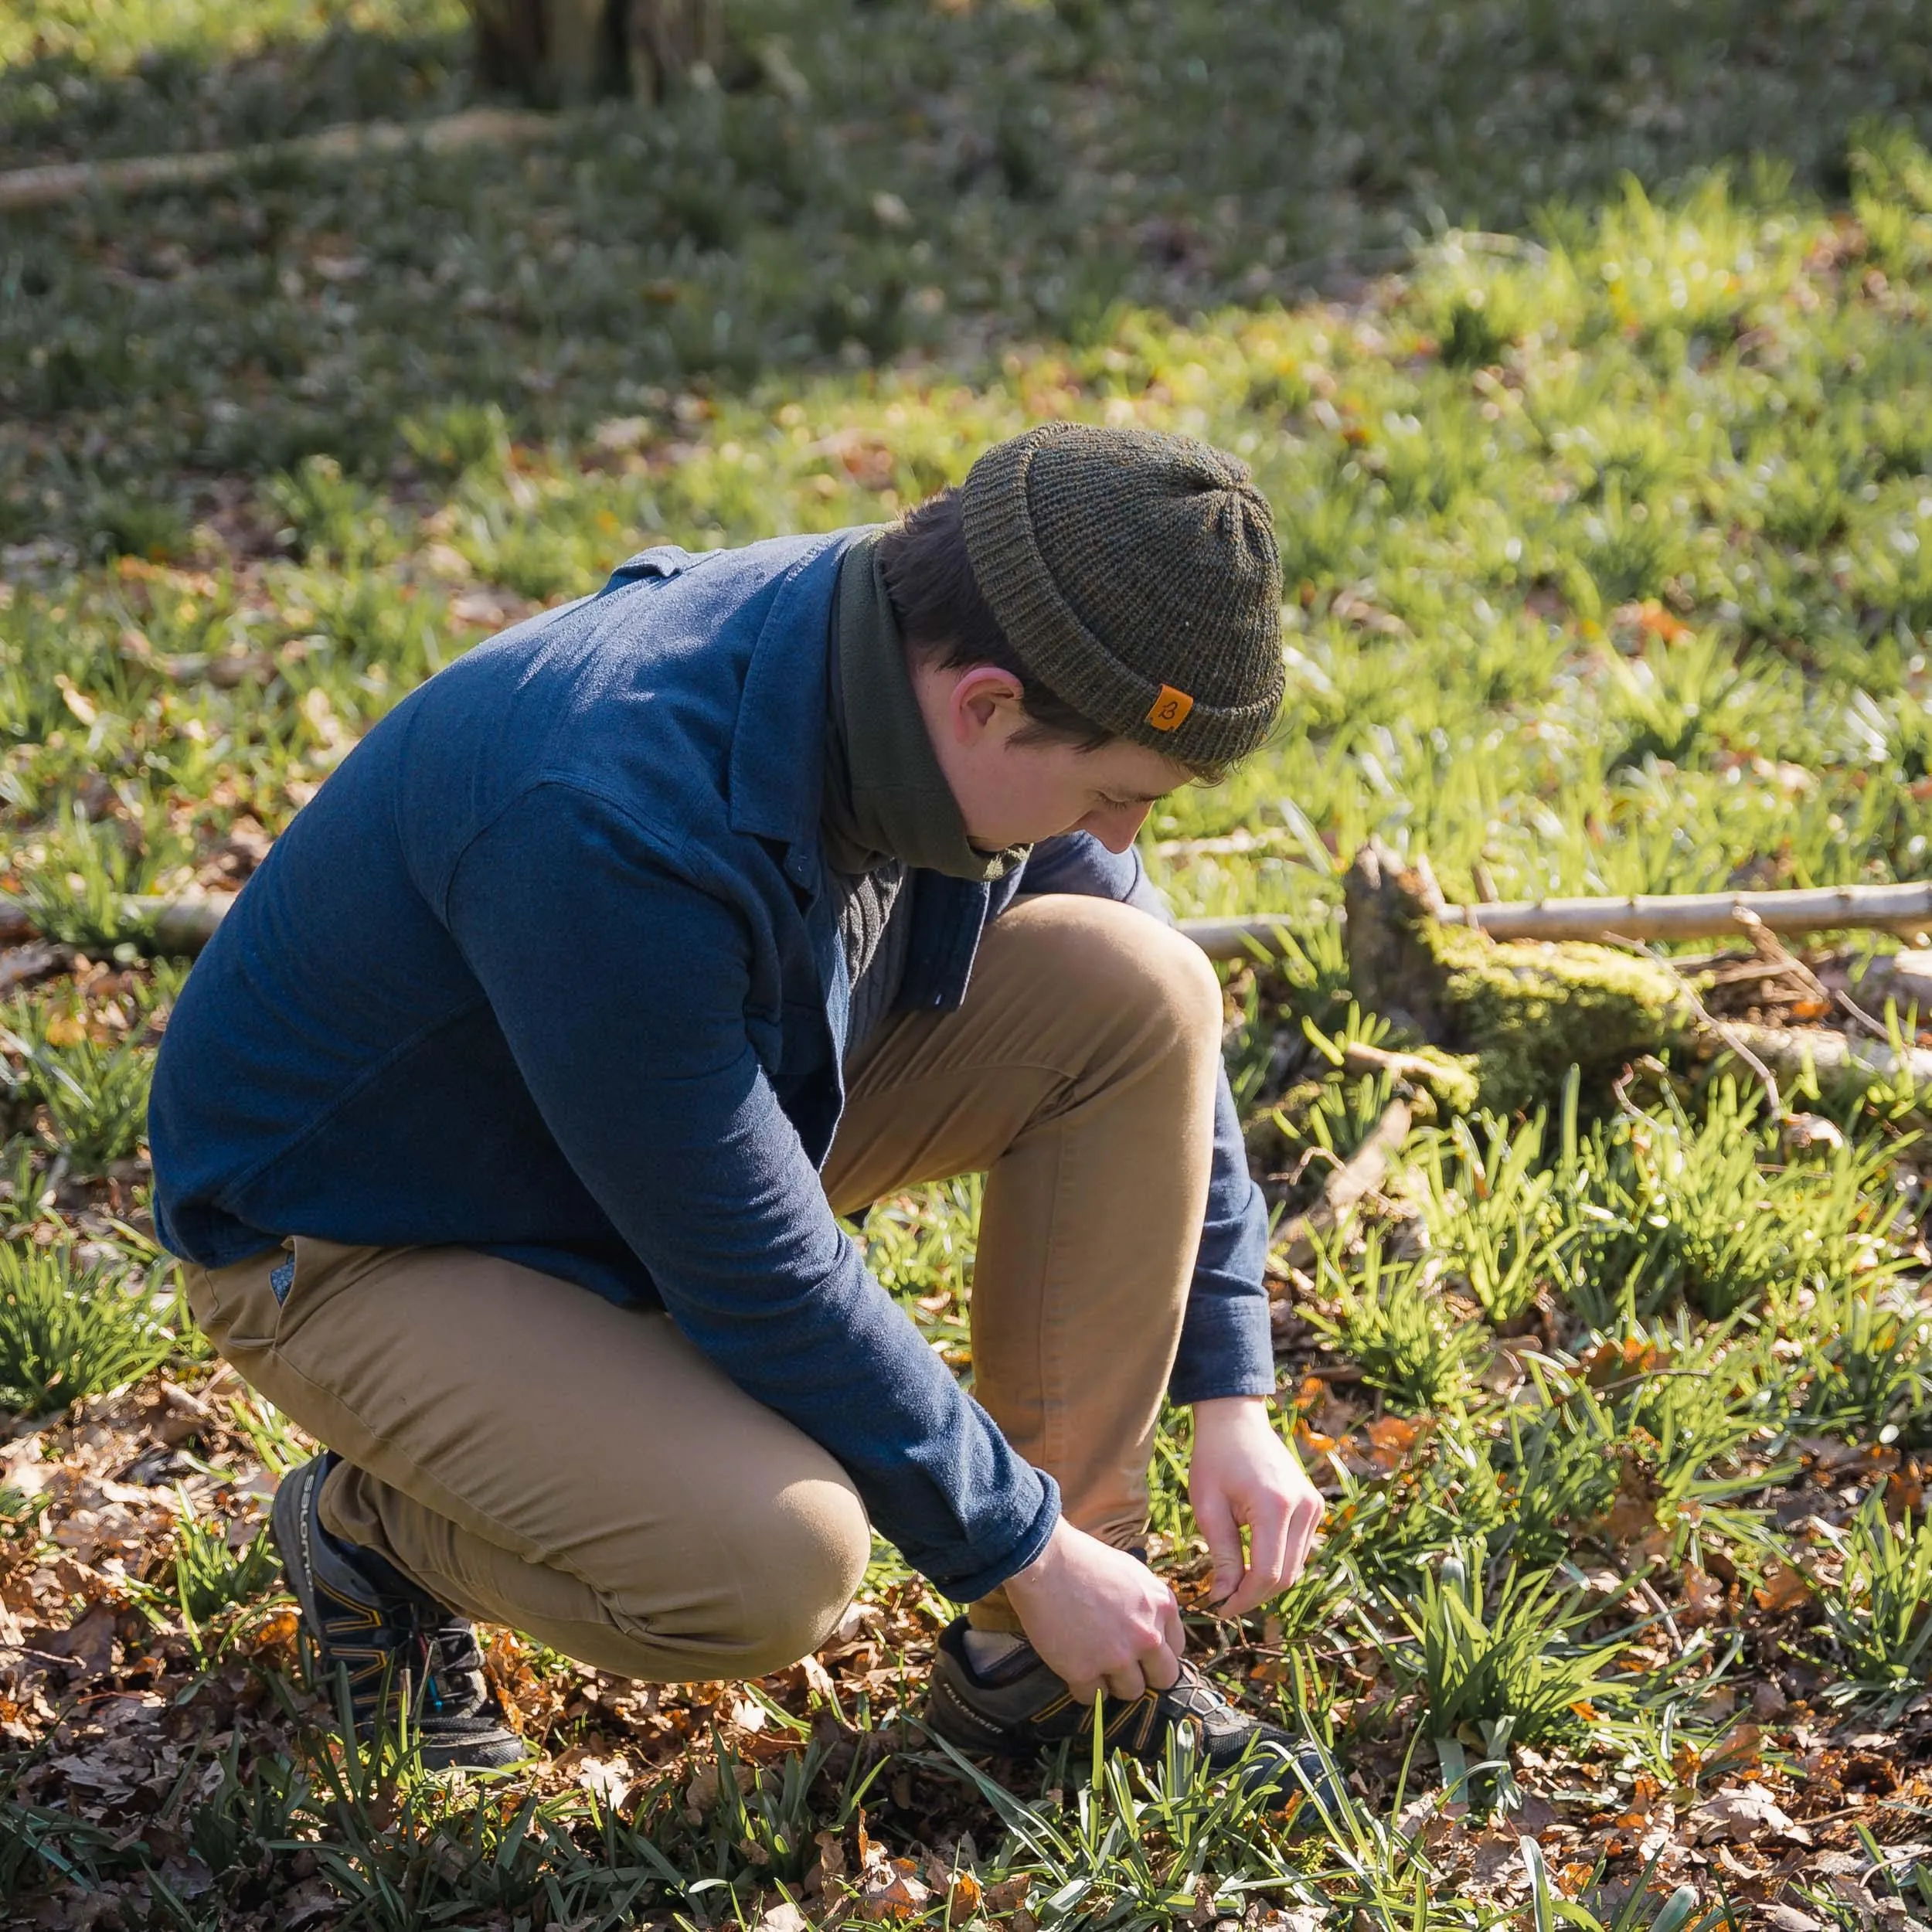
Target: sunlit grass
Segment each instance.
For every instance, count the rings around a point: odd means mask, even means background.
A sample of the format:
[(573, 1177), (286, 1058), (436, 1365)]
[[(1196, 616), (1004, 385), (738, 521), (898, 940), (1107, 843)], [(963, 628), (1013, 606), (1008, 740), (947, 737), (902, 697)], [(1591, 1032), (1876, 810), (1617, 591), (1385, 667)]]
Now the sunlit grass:
[[(1920, 878), (1931, 840), (1932, 162), (1912, 138), (1913, 49), (1886, 42), (1898, 122), (1846, 136), (1848, 63), (1804, 29), (1716, 75), (1682, 52), (1685, 9), (1359, 9), (1337, 69), (1303, 60), (1308, 139), (1213, 142), (1168, 206), (1176, 128), (1242, 128), (1280, 94), (1261, 56), (1321, 39), (1294, 10), (876, 7), (862, 44), (793, 6), (747, 3), (740, 31), (785, 32), (806, 98), (750, 68), (653, 116), (600, 107), (529, 152), (248, 180), (230, 194), (87, 206), (0, 230), (0, 781), (9, 891), (73, 952), (5, 1005), (0, 1400), (44, 1415), (186, 1352), (150, 1288), (138, 1165), (147, 1072), (177, 971), (141, 959), (149, 928), (127, 895), (230, 887), (389, 706), (482, 637), (658, 541), (702, 547), (889, 519), (1026, 423), (1056, 415), (1201, 434), (1243, 454), (1274, 505), (1287, 570), (1287, 711), (1276, 740), (1226, 785), (1166, 801), (1145, 849), (1180, 911), (1281, 910), (1295, 944), (1281, 972), (1235, 977), (1229, 1056), (1253, 1150), (1284, 1214), (1368, 1138), (1393, 1090), (1335, 1062), (1386, 1022), (1352, 1008), (1335, 913), (1349, 856), (1371, 836), (1430, 859), (1453, 898)], [(1865, 1716), (1917, 1694), (1929, 1627), (1923, 1526), (1826, 1489), (1837, 1452), (1863, 1487), (1932, 1440), (1914, 1094), (1824, 1110), (1832, 1133), (1789, 1145), (1749, 1090), (1677, 1072), (1511, 1119), (1438, 1107), (1383, 1189), (1286, 1289), (1296, 1365), (1280, 1419), (1332, 1495), (1329, 1527), (1305, 1580), (1243, 1631), (1208, 1617), (1185, 1484), (1187, 1417), (1166, 1418), (1155, 1455), (1154, 1553), (1187, 1594), (1199, 1652), (1260, 1658), (1236, 1690), (1358, 1762), (1391, 1745), (1400, 1770), (1310, 1844), (1182, 1761), (1148, 1774), (1068, 1760), (998, 1786), (893, 1724), (941, 1605), (882, 1546), (866, 1591), (901, 1606), (881, 1676), (755, 1763), (693, 1733), (726, 1767), (700, 1802), (685, 1757), (615, 1813), (585, 1795), (456, 1793), (409, 1777), (404, 1752), (198, 1760), (175, 1818), (229, 1910), (292, 1845), (372, 1923), (612, 1920), (634, 1909), (749, 1923), (866, 1805), (889, 1836), (893, 1780), (943, 1784), (974, 1822), (951, 1910), (1101, 1924), (1281, 1909), (1372, 1926), (1494, 1923), (1394, 1806), (1422, 1791), (1507, 1807), (1531, 1740), (1623, 1794), (1644, 1776), (1685, 1814), (1722, 1773), (1724, 1696), (1792, 1634), (1734, 1631), (1766, 1576), (1825, 1563), (1807, 1645)], [(0, 138), (167, 146), (462, 98), (451, 0), (362, 8), (36, 1), (0, 23)], [(975, 1181), (882, 1202), (860, 1230), (873, 1271), (951, 1366), (970, 1376)], [(164, 1641), (213, 1655), (271, 1580), (267, 1553), (191, 1521), (136, 1592)], [(0, 1893), (70, 1869), (114, 1879), (142, 1855), (0, 1791)], [(281, 1471), (309, 1446), (259, 1400), (233, 1409), (234, 1453)], [(1346, 252), (1403, 273), (1327, 301), (1298, 294), (1296, 260)], [(1481, 96), (1494, 135), (1436, 152), (1424, 104)], [(1789, 158), (1664, 185), (1747, 126)], [(1713, 1923), (1699, 1906), (1637, 1894), (1604, 1923)], [(1162, 107), (1076, 124), (1072, 109), (1107, 87)], [(23, 1556), (38, 1548), (38, 1498), (9, 1495), (0, 1516)], [(1599, 133), (1553, 142), (1548, 117), (1587, 94)], [(1794, 73), (1837, 106), (1771, 124)], [(1554, 1922), (1551, 1874), (1522, 1853), (1535, 1908)], [(1662, 134), (1652, 99), (1706, 114)]]

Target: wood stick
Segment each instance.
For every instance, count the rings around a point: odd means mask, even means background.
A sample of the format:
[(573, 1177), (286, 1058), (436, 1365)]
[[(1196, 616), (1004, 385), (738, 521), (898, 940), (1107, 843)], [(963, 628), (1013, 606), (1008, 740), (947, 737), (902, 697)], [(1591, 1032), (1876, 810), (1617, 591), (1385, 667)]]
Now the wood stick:
[(1446, 1069), (1421, 1055), (1383, 1049), (1358, 1042), (1347, 1043), (1343, 1050), (1343, 1065), (1346, 1071), (1359, 1075), (1388, 1074), (1392, 1079), (1425, 1087), (1443, 1079)]
[(313, 134), (243, 148), (100, 162), (53, 164), (0, 173), (0, 213), (59, 205), (96, 192), (131, 194), (152, 189), (200, 185), (266, 162), (297, 160), (350, 161), (418, 148), (432, 153), (545, 138), (559, 126), (555, 117), (526, 111), (479, 107), (417, 123), (378, 121), (334, 126)]
[[(1920, 1087), (1932, 1087), (1932, 1051), (1908, 1046), (1902, 1056), (1885, 1041), (1854, 1039), (1832, 1030), (1777, 1028), (1731, 1021), (1726, 1028), (1756, 1059), (1788, 1080), (1801, 1077), (1808, 1064), (1826, 1093), (1858, 1091), (1906, 1077)], [(1714, 1039), (1711, 1045), (1720, 1050), (1730, 1043)]]
[(1913, 1006), (1932, 1017), (1932, 951), (1915, 949), (1872, 957), (1850, 983), (1861, 1000), (1882, 1002), (1888, 1000), (1900, 1009)]
[[(1932, 929), (1932, 884), (1670, 897), (1512, 902), (1445, 908), (1444, 923), (1467, 923), (1466, 914), (1493, 937), (1609, 940), (1651, 934), (1676, 937), (1744, 934), (1733, 908), (1753, 913), (1772, 933), (1864, 929), (1907, 932)], [(164, 953), (196, 954), (211, 936), (233, 895), (213, 893), (176, 899), (130, 898), (130, 916), (159, 918), (152, 951)], [(1182, 920), (1179, 929), (1215, 960), (1277, 957), (1293, 922), (1290, 914)], [(0, 923), (25, 931), (31, 926), (16, 900), (0, 893)]]
[[(1316, 1240), (1333, 1230), (1343, 1214), (1380, 1185), (1411, 1130), (1413, 1112), (1406, 1100), (1392, 1099), (1367, 1138), (1345, 1165), (1335, 1169), (1325, 1186), (1321, 1200), (1311, 1210), (1290, 1223), (1279, 1246), (1279, 1254), (1289, 1267), (1300, 1267), (1313, 1258)], [(1277, 1291), (1280, 1284), (1270, 1281), (1271, 1292)]]
[[(1689, 939), (1741, 933), (1740, 911), (1753, 915), (1772, 933), (1801, 934), (1836, 930), (1874, 930), (1907, 934), (1932, 930), (1932, 882), (1903, 884), (1626, 898), (1570, 898), (1445, 906), (1443, 923), (1472, 924), (1495, 939), (1608, 942), (1615, 939)], [(1197, 919), (1181, 921), (1181, 928), (1214, 959), (1232, 961), (1277, 954), (1294, 920), (1284, 913), (1236, 918)]]
[[(151, 923), (151, 934), (142, 949), (155, 955), (192, 957), (205, 947), (236, 896), (231, 893), (208, 893), (173, 899), (131, 895), (122, 900), (123, 910), (131, 927)], [(14, 896), (0, 893), (0, 924), (32, 930), (31, 914)]]

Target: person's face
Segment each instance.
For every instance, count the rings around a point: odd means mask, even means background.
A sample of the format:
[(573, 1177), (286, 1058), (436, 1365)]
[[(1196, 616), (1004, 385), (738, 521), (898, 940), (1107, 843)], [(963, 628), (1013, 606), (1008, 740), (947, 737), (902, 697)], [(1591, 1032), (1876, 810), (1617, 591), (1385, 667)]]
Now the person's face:
[(1022, 741), (1028, 720), (1021, 702), (1021, 686), (1010, 674), (990, 665), (945, 671), (914, 660), (910, 667), (917, 694), (939, 763), (961, 811), (971, 843), (988, 852), (1039, 841), (1077, 829), (1092, 832), (1111, 852), (1124, 852), (1131, 845), (1154, 801), (1191, 779), (1189, 768), (1148, 747), (1121, 739), (1087, 751), (1063, 740)]

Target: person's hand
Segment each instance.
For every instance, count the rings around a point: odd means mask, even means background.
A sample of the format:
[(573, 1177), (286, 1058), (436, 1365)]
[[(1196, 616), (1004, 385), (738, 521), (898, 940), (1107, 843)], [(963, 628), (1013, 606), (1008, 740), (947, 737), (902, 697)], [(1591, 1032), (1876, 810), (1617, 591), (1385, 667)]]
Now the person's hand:
[[(1270, 1421), (1265, 1397), (1229, 1397), (1194, 1404), (1194, 1448), (1189, 1475), (1189, 1498), (1214, 1564), (1213, 1594), (1218, 1614), (1230, 1618), (1244, 1614), (1287, 1587), (1301, 1573), (1325, 1510), (1324, 1502)], [(1244, 1555), (1241, 1532), (1245, 1527), (1249, 1546)]]
[(1171, 1589), (1143, 1563), (1060, 1520), (1041, 1556), (1006, 1581), (1005, 1591), (1030, 1643), (1079, 1702), (1089, 1704), (1097, 1691), (1130, 1702), (1149, 1688), (1167, 1689), (1176, 1682), (1185, 1641), (1178, 1604)]

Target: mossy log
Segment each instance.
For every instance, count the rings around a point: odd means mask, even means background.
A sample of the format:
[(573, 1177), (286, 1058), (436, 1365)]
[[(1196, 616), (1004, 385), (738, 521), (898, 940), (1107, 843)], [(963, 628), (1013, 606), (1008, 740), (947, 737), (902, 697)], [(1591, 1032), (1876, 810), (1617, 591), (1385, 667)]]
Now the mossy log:
[(1373, 843), (1359, 854), (1345, 882), (1352, 988), (1362, 1005), (1410, 1035), (1471, 1062), (1481, 1104), (1504, 1113), (1532, 1107), (1553, 1097), (1573, 1064), (1587, 1080), (1612, 1080), (1634, 1058), (1697, 1044), (1702, 1031), (1695, 999), (1669, 967), (1629, 952), (1591, 944), (1493, 940), (1478, 930), (1443, 923), (1445, 902), (1425, 862), (1407, 867), (1384, 848)]

